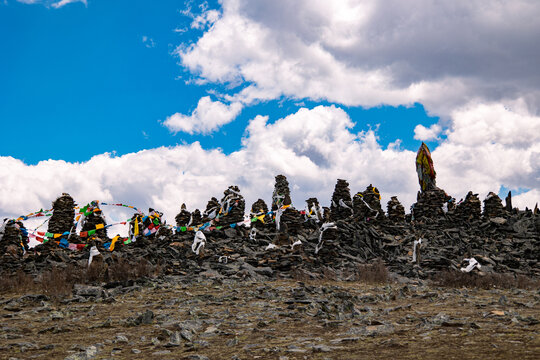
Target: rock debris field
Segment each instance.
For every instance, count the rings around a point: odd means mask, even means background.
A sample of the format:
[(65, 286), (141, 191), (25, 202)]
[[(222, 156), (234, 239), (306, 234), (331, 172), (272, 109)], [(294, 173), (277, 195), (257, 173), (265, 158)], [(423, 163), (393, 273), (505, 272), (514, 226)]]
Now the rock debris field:
[(540, 349), (538, 334), (539, 295), (537, 290), (493, 290), (437, 288), (410, 282), (403, 284), (369, 285), (353, 282), (314, 281), (298, 282), (287, 280), (243, 281), (224, 279), (211, 272), (194, 278), (173, 276), (100, 286), (79, 285), (74, 288), (72, 297), (56, 304), (43, 295), (4, 296), (1, 301), (0, 358), (121, 359), (294, 359), (448, 358), (463, 359), (537, 359)]

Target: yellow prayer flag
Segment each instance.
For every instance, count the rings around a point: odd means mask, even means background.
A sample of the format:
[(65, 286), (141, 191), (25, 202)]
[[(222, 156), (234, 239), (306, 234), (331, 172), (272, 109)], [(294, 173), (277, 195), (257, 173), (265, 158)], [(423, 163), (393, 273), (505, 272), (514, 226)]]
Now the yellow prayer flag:
[(62, 234), (54, 234), (54, 238), (58, 238), (62, 236)]
[(121, 237), (118, 235), (116, 236), (112, 239), (111, 244), (109, 250), (112, 252), (114, 250), (115, 244), (118, 240)]
[(134, 234), (136, 237), (139, 233), (138, 219), (136, 217), (134, 227)]
[(104, 224), (97, 224), (96, 226), (96, 230), (101, 229), (105, 228), (104, 227)]

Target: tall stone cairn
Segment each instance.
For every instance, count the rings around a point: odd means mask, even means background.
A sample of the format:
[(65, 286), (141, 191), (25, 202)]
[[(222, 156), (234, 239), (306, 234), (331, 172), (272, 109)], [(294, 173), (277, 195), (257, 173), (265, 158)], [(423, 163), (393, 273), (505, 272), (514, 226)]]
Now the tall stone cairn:
[(493, 192), (490, 192), (484, 201), (484, 207), (483, 216), (487, 218), (502, 217), (506, 216), (505, 210), (502, 204), (502, 200), (500, 199), (498, 195)]
[(392, 196), (390, 201), (388, 201), (387, 206), (387, 215), (390, 220), (394, 222), (401, 222), (405, 220), (405, 210), (403, 206), (399, 201), (396, 196)]
[(219, 219), (219, 226), (227, 226), (231, 224), (242, 222), (244, 218), (245, 206), (245, 200), (240, 193), (240, 189), (236, 186), (229, 186), (227, 190), (224, 191), (224, 196), (220, 201), (222, 212)]
[(48, 232), (55, 234), (67, 232), (71, 231), (74, 224), (74, 217), (75, 213), (74, 209), (76, 204), (71, 196), (66, 193), (64, 193), (54, 201), (52, 205), (53, 209), (53, 214), (48, 224)]
[(344, 220), (350, 217), (353, 213), (352, 205), (352, 201), (350, 193), (349, 184), (346, 180), (338, 179), (332, 196), (330, 210), (331, 208), (331, 220), (334, 221), (340, 220)]
[(275, 178), (275, 185), (272, 197), (272, 203), (271, 207), (272, 211), (277, 210), (279, 206), (283, 204), (285, 197), (289, 197), (290, 201), (290, 193), (289, 184), (286, 177), (283, 175), (277, 175)]
[(469, 221), (476, 220), (480, 219), (481, 213), (481, 203), (478, 194), (473, 194), (472, 191), (469, 191), (465, 198), (465, 200), (461, 202), (456, 206), (455, 215), (458, 219), (465, 221)]
[(186, 206), (184, 202), (181, 206), (181, 208), (180, 212), (176, 215), (175, 220), (177, 228), (178, 227), (188, 226), (189, 223), (192, 216), (190, 212), (186, 210)]

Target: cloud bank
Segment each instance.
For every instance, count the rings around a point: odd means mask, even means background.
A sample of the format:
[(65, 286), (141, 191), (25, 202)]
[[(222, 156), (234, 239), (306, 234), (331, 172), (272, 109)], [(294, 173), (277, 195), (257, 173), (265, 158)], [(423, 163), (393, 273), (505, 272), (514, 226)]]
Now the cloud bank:
[[(407, 208), (414, 202), (418, 188), (414, 164), (416, 154), (394, 144), (385, 149), (378, 144), (374, 131), (351, 133), (352, 121), (343, 109), (333, 106), (318, 106), (312, 109), (304, 108), (269, 125), (267, 117), (258, 116), (250, 121), (241, 149), (227, 156), (219, 150), (204, 150), (198, 143), (153, 149), (116, 157), (109, 154), (98, 155), (83, 164), (49, 160), (31, 166), (11, 157), (0, 157), (0, 213), (4, 216), (16, 216), (50, 206), (51, 202), (64, 191), (70, 193), (80, 205), (95, 199), (125, 203), (145, 209), (151, 207), (164, 211), (170, 223), (184, 201), (191, 210), (198, 208), (203, 209), (211, 196), (221, 198), (224, 190), (231, 184), (239, 185), (248, 207), (259, 198), (270, 201), (276, 174), (285, 174), (289, 179), (294, 205), (302, 210), (308, 197), (317, 196), (324, 205), (329, 203), (337, 178), (348, 179), (352, 193), (364, 190), (370, 183), (380, 188), (384, 206), (391, 196), (397, 195)], [(535, 144), (512, 143), (511, 150), (502, 152), (502, 157), (493, 156), (501, 145), (489, 141), (504, 135), (505, 129), (484, 134), (483, 141), (489, 145), (483, 149), (474, 148), (467, 139), (462, 139), (460, 130), (448, 133), (448, 140), (433, 152), (439, 185), (458, 198), (470, 190), (486, 195), (488, 191), (498, 191), (499, 183), (524, 184), (537, 188), (540, 172), (538, 132), (531, 136)], [(499, 113), (497, 107), (487, 109), (482, 106), (455, 116), (462, 121), (476, 113), (490, 112)], [(514, 199), (515, 205), (532, 207), (531, 197), (523, 194)], [(127, 218), (126, 212), (113, 215), (114, 220)], [(539, 196), (536, 188), (528, 195)], [(520, 116), (510, 112), (509, 116)], [(528, 120), (520, 117), (518, 121)]]

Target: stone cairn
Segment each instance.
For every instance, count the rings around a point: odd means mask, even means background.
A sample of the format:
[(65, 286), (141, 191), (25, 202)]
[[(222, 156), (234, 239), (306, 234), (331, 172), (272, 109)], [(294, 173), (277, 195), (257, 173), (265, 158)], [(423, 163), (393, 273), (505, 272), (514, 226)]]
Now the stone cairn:
[(191, 214), (192, 220), (191, 226), (196, 226), (202, 224), (202, 217), (201, 213), (199, 209), (195, 209)]
[(224, 196), (220, 202), (220, 209), (221, 213), (219, 221), (219, 226), (227, 226), (231, 224), (242, 222), (244, 218), (245, 206), (245, 201), (243, 197), (240, 193), (240, 189), (236, 186), (229, 186), (227, 190), (224, 191)]
[(264, 215), (265, 216), (261, 219), (265, 221), (258, 220), (251, 222), (251, 226), (258, 230), (262, 230), (267, 229), (270, 225), (272, 219), (270, 215), (268, 215), (268, 208), (266, 204), (263, 199), (259, 199), (252, 204), (250, 214), (250, 219)]
[(493, 192), (490, 192), (484, 201), (484, 207), (483, 216), (489, 218), (501, 217), (505, 217), (505, 210), (502, 204), (502, 200), (500, 199), (498, 195)]
[(6, 219), (2, 229), (0, 229), (0, 255), (4, 254), (8, 254), (14, 257), (19, 257), (23, 255), (24, 251), (28, 249), (28, 236), (23, 224), (21, 221), (9, 220)]
[[(205, 210), (202, 215), (202, 223), (206, 223), (212, 220), (216, 217), (219, 212), (220, 208), (220, 204), (216, 198), (212, 197), (208, 202)], [(193, 224), (196, 225), (198, 224)]]
[(388, 201), (387, 206), (387, 215), (390, 220), (394, 222), (401, 222), (405, 220), (405, 210), (403, 206), (399, 201), (396, 196), (392, 196), (390, 201)]
[(354, 217), (358, 220), (364, 221), (369, 219), (371, 221), (375, 219), (381, 220), (384, 215), (380, 202), (380, 194), (377, 188), (372, 186), (371, 183), (364, 192), (358, 192), (353, 198), (353, 205)]
[[(293, 208), (290, 196), (289, 183), (284, 175), (277, 175), (275, 178), (275, 185), (272, 198), (272, 209), (275, 213), (283, 206), (291, 205), (285, 209), (281, 215), (280, 220), (280, 232), (287, 232), (288, 234), (295, 235), (299, 233), (303, 221), (300, 212)], [(286, 224), (282, 228), (281, 224)]]
[(416, 168), (421, 191), (417, 192), (417, 202), (414, 204), (411, 212), (414, 219), (419, 219), (423, 217), (430, 218), (437, 218), (443, 216), (453, 205), (451, 197), (447, 195), (445, 191), (436, 186), (436, 174), (430, 152), (426, 144), (423, 141), (417, 153), (416, 162)]
[(181, 208), (180, 212), (176, 215), (175, 220), (177, 228), (178, 227), (186, 227), (189, 225), (191, 225), (190, 222), (192, 219), (192, 214), (188, 211), (186, 210), (186, 206), (184, 202), (181, 206)]
[(62, 195), (53, 202), (53, 214), (50, 219), (48, 225), (48, 232), (55, 234), (67, 232), (70, 232), (74, 225), (74, 217), (75, 213), (74, 209), (76, 204), (71, 196), (67, 193), (63, 193)]
[[(81, 231), (88, 231), (96, 229), (96, 226), (100, 224), (107, 225), (101, 209), (99, 207), (97, 201), (92, 201), (88, 209), (91, 213), (85, 217), (82, 221), (82, 227)], [(107, 230), (106, 228), (96, 230), (95, 236), (103, 240), (108, 240)]]
[(451, 199), (451, 197), (447, 195), (445, 191), (439, 188), (429, 189), (431, 190), (419, 191), (417, 194), (417, 202), (413, 206), (413, 210), (412, 212), (415, 219), (419, 219), (422, 217), (431, 218), (435, 218), (443, 216), (445, 212), (444, 208), (449, 205), (447, 204)]
[(282, 205), (286, 195), (290, 198), (289, 184), (286, 177), (283, 175), (277, 175), (275, 178), (275, 184), (273, 193), (272, 198), (272, 203), (271, 210), (274, 211), (278, 209)]
[(455, 217), (463, 221), (467, 221), (476, 220), (480, 219), (481, 211), (481, 203), (478, 197), (478, 194), (474, 194), (470, 190), (466, 196), (464, 201), (460, 201), (457, 206), (455, 212)]
[(313, 229), (317, 229), (324, 220), (324, 213), (323, 209), (320, 205), (318, 199), (313, 197), (306, 200), (307, 207), (305, 216), (304, 217), (305, 219), (304, 226), (307, 226)]
[(352, 202), (350, 193), (349, 184), (346, 180), (338, 179), (332, 196), (330, 209), (331, 211), (331, 220), (334, 221), (340, 220), (344, 220), (348, 218), (353, 215)]
[[(281, 217), (281, 222), (286, 225), (285, 231), (292, 235), (297, 235), (301, 232), (302, 228), (303, 220), (301, 213), (291, 205), (291, 206), (286, 209), (283, 213)], [(291, 204), (291, 199), (287, 195), (284, 201), (284, 205)]]

